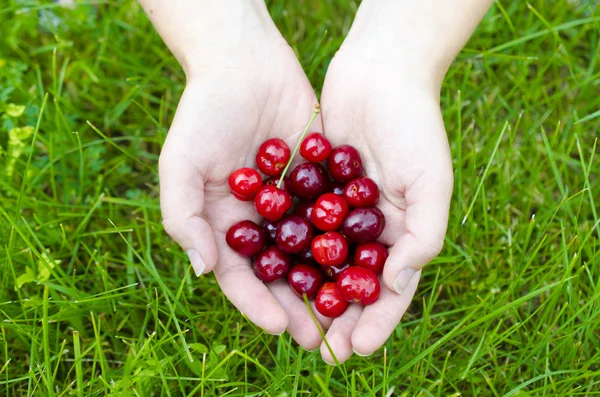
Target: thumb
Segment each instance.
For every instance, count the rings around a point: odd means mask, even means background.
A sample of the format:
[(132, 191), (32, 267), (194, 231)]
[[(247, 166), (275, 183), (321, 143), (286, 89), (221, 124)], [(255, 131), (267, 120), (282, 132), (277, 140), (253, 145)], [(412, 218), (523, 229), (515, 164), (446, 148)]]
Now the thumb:
[[(204, 205), (204, 178), (196, 162), (190, 159), (190, 138), (197, 124), (197, 113), (198, 103), (191, 94), (196, 91), (189, 91), (186, 87), (160, 155), (159, 160), (160, 200), (164, 229), (187, 253), (193, 268), (197, 276), (213, 270), (217, 261), (217, 248), (213, 231), (205, 219), (201, 216)], [(193, 148), (196, 152), (200, 148)]]
[(442, 172), (437, 178), (430, 179), (425, 175), (406, 192), (407, 209), (405, 215), (405, 221), (406, 233), (401, 236), (391, 249), (384, 269), (383, 276), (384, 281), (388, 287), (400, 294), (410, 285), (413, 278), (420, 276), (420, 269), (437, 256), (442, 249), (447, 226), (450, 200), (452, 189), (452, 173)]
[(159, 158), (160, 201), (164, 229), (186, 252), (197, 276), (214, 269), (217, 259), (217, 250), (213, 231), (205, 219), (201, 217), (204, 201), (204, 185), (203, 178), (198, 170), (177, 148), (173, 141), (167, 140)]

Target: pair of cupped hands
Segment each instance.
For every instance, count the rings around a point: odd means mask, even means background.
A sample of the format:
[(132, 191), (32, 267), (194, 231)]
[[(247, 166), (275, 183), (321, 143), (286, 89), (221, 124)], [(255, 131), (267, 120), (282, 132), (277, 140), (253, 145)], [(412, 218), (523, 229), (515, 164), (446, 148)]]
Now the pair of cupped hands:
[(347, 360), (352, 354), (369, 355), (381, 347), (397, 326), (415, 294), (423, 267), (441, 251), (446, 230), (453, 178), (449, 148), (439, 105), (440, 77), (427, 74), (428, 69), (409, 56), (382, 55), (364, 38), (352, 41), (350, 35), (329, 65), (321, 97), (321, 111), (310, 130), (324, 133), (333, 145), (352, 144), (361, 154), (366, 174), (377, 183), (381, 191), (379, 207), (386, 216), (386, 227), (380, 239), (391, 250), (382, 277), (383, 284), (380, 299), (368, 308), (353, 303), (342, 316), (332, 320), (313, 310), (331, 348), (327, 347), (304, 302), (295, 295), (284, 280), (266, 285), (255, 277), (248, 259), (238, 255), (226, 245), (225, 234), (231, 225), (245, 219), (259, 220), (252, 203), (238, 201), (230, 193), (227, 181), (230, 173), (241, 167), (255, 167), (255, 155), (260, 144), (268, 138), (282, 138), (293, 148), (318, 102), (315, 92), (292, 50), (274, 27), (248, 29), (247, 23), (243, 33), (232, 28), (213, 45), (205, 45), (202, 51), (184, 53), (183, 47), (172, 49), (186, 71), (187, 84), (160, 156), (159, 167), (161, 205), (164, 228), (185, 250), (197, 275), (213, 272), (222, 290), (234, 306), (255, 324), (271, 334), (289, 333), (307, 351), (320, 348), (323, 359), (330, 364)]

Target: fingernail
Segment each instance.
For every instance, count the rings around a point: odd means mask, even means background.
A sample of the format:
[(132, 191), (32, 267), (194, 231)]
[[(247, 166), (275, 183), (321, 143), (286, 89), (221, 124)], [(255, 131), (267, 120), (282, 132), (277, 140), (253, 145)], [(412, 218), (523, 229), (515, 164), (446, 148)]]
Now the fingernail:
[(198, 277), (203, 274), (204, 268), (205, 270), (205, 265), (199, 253), (194, 249), (190, 249), (186, 251), (193, 268), (196, 275)]
[(319, 350), (319, 347), (313, 348), (315, 349), (310, 350), (302, 346), (300, 346), (301, 349), (307, 352), (311, 353), (316, 351)]
[(338, 365), (334, 362), (333, 363), (328, 361), (323, 358), (323, 360), (327, 365), (335, 367)]
[(357, 355), (363, 357), (368, 357), (372, 355), (372, 353), (368, 354), (364, 354), (360, 353), (353, 348), (353, 352)]
[(275, 333), (268, 330), (264, 330), (269, 334), (275, 336), (280, 336), (286, 331), (284, 330), (278, 333)]
[(394, 289), (398, 294), (402, 294), (407, 287), (414, 276), (416, 272), (415, 269), (410, 268), (406, 268), (399, 273), (394, 281), (393, 285)]

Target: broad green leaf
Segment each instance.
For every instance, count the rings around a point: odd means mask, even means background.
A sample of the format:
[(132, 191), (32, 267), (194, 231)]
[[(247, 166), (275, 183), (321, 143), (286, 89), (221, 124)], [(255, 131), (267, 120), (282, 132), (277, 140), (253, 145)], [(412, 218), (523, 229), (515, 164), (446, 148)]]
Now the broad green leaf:
[(53, 259), (45, 252), (42, 253), (42, 258), (39, 259), (37, 263), (37, 275), (32, 268), (26, 266), (26, 272), (20, 275), (17, 279), (17, 287), (20, 289), (24, 284), (35, 281), (40, 282), (44, 282), (50, 279), (50, 270), (61, 263), (61, 261)]
[(17, 277), (17, 288), (21, 288), (24, 284), (35, 281), (35, 274), (31, 268), (30, 267), (26, 267), (26, 272)]
[(38, 262), (38, 273), (37, 278), (38, 282), (43, 282), (47, 281), (50, 277), (50, 269), (52, 269), (57, 265), (59, 265), (62, 261), (53, 259), (45, 252), (42, 252), (42, 258)]
[(26, 126), (24, 127), (20, 127), (12, 128), (9, 132), (8, 147), (7, 151), (9, 159), (6, 163), (5, 171), (7, 176), (12, 176), (14, 170), (14, 166), (18, 158), (23, 152), (25, 145), (23, 141), (30, 137), (34, 133), (34, 128), (30, 126)]
[(20, 127), (14, 128), (9, 131), (9, 145), (18, 143), (23, 141), (27, 139), (33, 134), (34, 130), (33, 126), (26, 126), (24, 127)]
[(25, 112), (26, 106), (24, 105), (18, 105), (13, 103), (9, 103), (7, 106), (6, 110), (6, 114), (11, 117), (16, 118), (20, 116)]
[(199, 353), (199, 354), (203, 354), (208, 353), (208, 349), (206, 345), (199, 343), (191, 343), (189, 346), (192, 350)]

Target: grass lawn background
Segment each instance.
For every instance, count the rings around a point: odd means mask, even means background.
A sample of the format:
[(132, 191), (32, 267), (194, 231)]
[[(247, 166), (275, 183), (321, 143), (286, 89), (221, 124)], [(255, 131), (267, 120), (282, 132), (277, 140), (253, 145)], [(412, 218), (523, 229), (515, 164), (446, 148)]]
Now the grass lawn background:
[[(0, 283), (0, 396), (70, 396), (291, 395), (355, 396), (370, 395), (556, 396), (600, 394), (600, 229), (598, 216), (600, 195), (597, 137), (600, 126), (600, 9), (596, 1), (497, 1), (447, 74), (442, 90), (442, 108), (454, 158), (455, 185), (445, 249), (425, 271), (414, 302), (386, 346), (370, 358), (354, 357), (339, 368), (323, 364), (319, 354), (300, 350), (286, 334), (278, 338), (261, 332), (240, 315), (220, 292), (212, 275), (195, 278), (185, 255), (162, 230), (158, 199), (157, 157), (185, 83), (183, 73), (134, 1), (81, 4), (74, 10), (62, 9), (49, 2), (2, 0), (0, 4)], [(295, 51), (317, 91), (321, 88), (327, 66), (351, 24), (358, 2), (341, 0), (269, 1), (272, 16)]]

